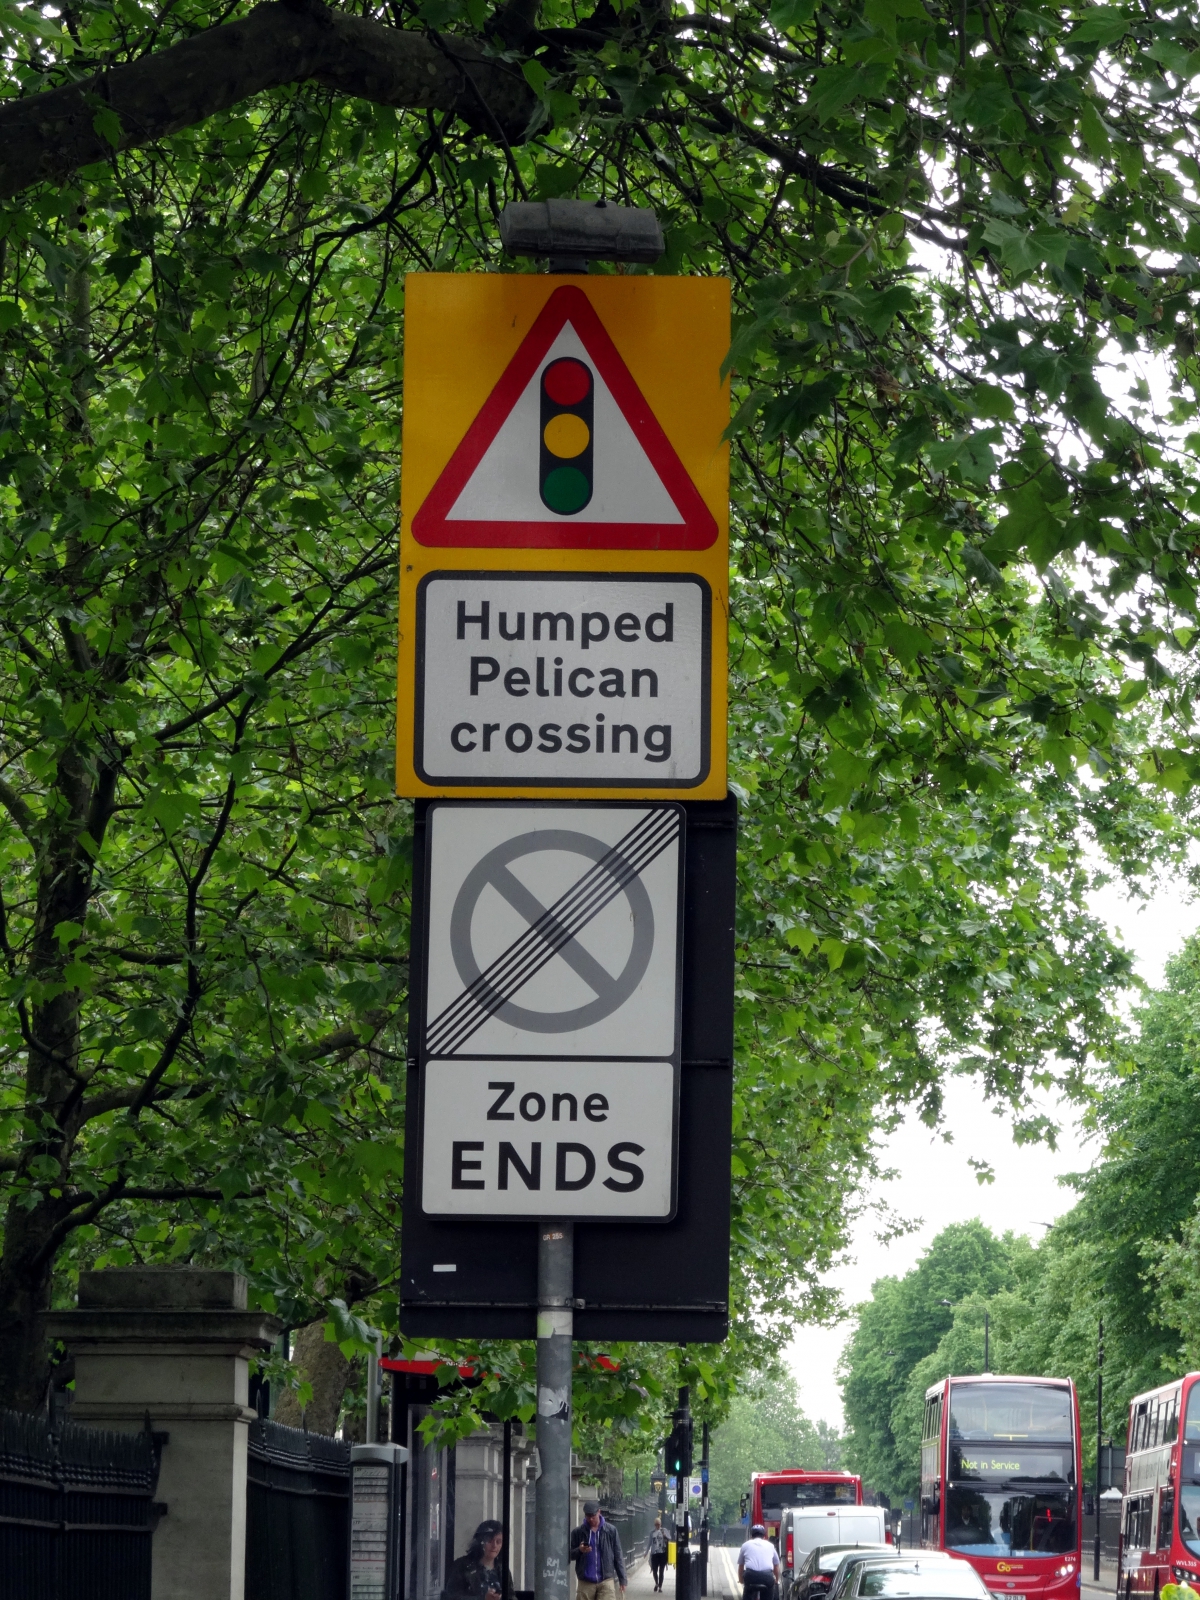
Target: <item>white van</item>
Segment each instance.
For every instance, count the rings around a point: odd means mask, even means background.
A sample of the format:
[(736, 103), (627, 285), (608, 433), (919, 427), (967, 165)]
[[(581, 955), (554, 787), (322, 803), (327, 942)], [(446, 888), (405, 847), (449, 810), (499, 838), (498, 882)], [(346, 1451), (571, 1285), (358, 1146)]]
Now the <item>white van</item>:
[(883, 1545), (892, 1543), (886, 1508), (877, 1506), (806, 1506), (786, 1508), (780, 1514), (779, 1550), (785, 1594), (790, 1588), (791, 1579), (810, 1551), (819, 1546), (841, 1545), (848, 1548), (857, 1545)]

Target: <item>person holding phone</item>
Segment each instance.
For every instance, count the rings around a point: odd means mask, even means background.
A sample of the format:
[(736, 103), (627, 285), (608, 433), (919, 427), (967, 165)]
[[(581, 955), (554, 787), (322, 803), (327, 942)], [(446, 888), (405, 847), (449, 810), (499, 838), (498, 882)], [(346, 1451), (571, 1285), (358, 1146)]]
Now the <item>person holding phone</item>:
[(617, 1600), (615, 1587), (619, 1584), (622, 1596), (628, 1585), (620, 1541), (616, 1530), (604, 1520), (599, 1503), (590, 1499), (583, 1504), (584, 1522), (570, 1535), (570, 1553), (575, 1562), (577, 1582), (577, 1600)]
[(468, 1597), (472, 1600), (512, 1600), (513, 1594), (511, 1579), (506, 1564), (500, 1559), (503, 1542), (503, 1525), (498, 1521), (490, 1519), (479, 1523), (466, 1553), (451, 1566), (443, 1593), (447, 1600), (454, 1600), (458, 1597)]

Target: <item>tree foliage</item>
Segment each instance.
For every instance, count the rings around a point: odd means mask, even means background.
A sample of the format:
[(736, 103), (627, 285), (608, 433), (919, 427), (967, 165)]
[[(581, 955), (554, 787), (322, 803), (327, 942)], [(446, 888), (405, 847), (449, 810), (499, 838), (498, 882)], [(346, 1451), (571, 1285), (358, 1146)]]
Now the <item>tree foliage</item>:
[[(875, 1489), (894, 1499), (912, 1494), (918, 1478), (921, 1413), (926, 1385), (949, 1372), (982, 1370), (982, 1339), (968, 1355), (957, 1340), (953, 1354), (972, 1363), (965, 1367), (940, 1365), (949, 1353), (943, 1349), (958, 1327), (958, 1307), (1015, 1287), (1029, 1271), (1029, 1243), (1010, 1234), (998, 1238), (978, 1220), (948, 1226), (937, 1235), (914, 1268), (900, 1278), (882, 1278), (872, 1285), (872, 1299), (859, 1307), (856, 1326), (841, 1359), (847, 1465)], [(933, 1363), (934, 1377), (925, 1376)]]
[(841, 1443), (835, 1431), (825, 1422), (812, 1423), (799, 1406), (794, 1375), (779, 1366), (766, 1373), (749, 1373), (725, 1418), (713, 1434), (710, 1444), (710, 1519), (716, 1523), (732, 1524), (740, 1521), (742, 1497), (748, 1493), (752, 1473), (794, 1467), (822, 1470), (840, 1470)]
[[(502, 271), (495, 220), (506, 197), (582, 193), (655, 205), (668, 230), (663, 272), (728, 272), (736, 290), (733, 779), (743, 797), (732, 1347), (707, 1363), (716, 1406), (802, 1315), (829, 1310), (820, 1274), (842, 1244), (877, 1124), (913, 1100), (933, 1119), (947, 1064), (976, 1069), (1032, 1137), (1024, 1093), (1058, 1061), (1069, 1088), (1112, 1043), (1111, 1000), (1129, 968), (1084, 908), (1092, 851), (1138, 873), (1182, 841), (1181, 808), (1196, 772), (1191, 688), (1197, 493), (1185, 430), (1195, 410), (1192, 22), (1186, 11), (899, 0), (739, 0), (734, 7), (406, 0), (360, 16), (409, 61), (471, 49), (529, 114), (518, 129), (457, 71), (446, 97), (299, 70), (239, 102), (191, 100), (164, 132), (123, 125), (104, 94), (127, 62), (151, 85), (240, 9), (85, 0), (62, 8), (8, 5), (5, 115), (45, 128), (47, 171), (77, 164), (38, 97), (68, 83), (109, 153), (61, 185), (29, 188), (0, 213), (0, 743), (3, 1010), (0, 1019), (0, 1400), (36, 1406), (47, 1378), (37, 1314), (83, 1260), (234, 1260), (289, 1321), (332, 1309), (340, 1338), (363, 1316), (394, 1332), (411, 828), (388, 782), (404, 273), (417, 269)], [(1164, 374), (1169, 438), (1146, 398), (1113, 399), (1112, 366), (1144, 355)]]
[(1200, 1206), (1200, 1032), (1200, 941), (1193, 937), (1168, 965), (1164, 988), (1149, 993), (1134, 1013), (1125, 1068), (1098, 1085), (1087, 1121), (1102, 1140), (1100, 1159), (1086, 1172), (1071, 1177), (1080, 1199), (1051, 1228), (1036, 1249), (1025, 1238), (997, 1237), (977, 1221), (940, 1232), (916, 1267), (902, 1278), (880, 1279), (860, 1313), (842, 1365), (850, 1460), (872, 1483), (895, 1497), (917, 1492), (923, 1395), (930, 1384), (945, 1376), (983, 1371), (984, 1317), (989, 1318), (990, 1370), (1073, 1377), (1079, 1394), (1086, 1468), (1094, 1469), (1099, 1325), (1104, 1321), (1104, 1432), (1122, 1443), (1131, 1397), (1194, 1368), (1200, 1354), (1195, 1287)]

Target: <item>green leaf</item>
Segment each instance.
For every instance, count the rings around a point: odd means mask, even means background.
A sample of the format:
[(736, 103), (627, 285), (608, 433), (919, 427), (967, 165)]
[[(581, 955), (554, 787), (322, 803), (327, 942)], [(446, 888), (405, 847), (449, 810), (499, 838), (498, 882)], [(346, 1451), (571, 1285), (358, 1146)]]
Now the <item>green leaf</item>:
[(115, 150), (121, 147), (124, 137), (120, 117), (111, 107), (102, 107), (93, 114), (92, 124), (94, 131), (98, 134)]
[(764, 437), (769, 442), (781, 436), (794, 439), (803, 428), (830, 408), (843, 389), (845, 379), (840, 375), (833, 375), (792, 389), (763, 408)]

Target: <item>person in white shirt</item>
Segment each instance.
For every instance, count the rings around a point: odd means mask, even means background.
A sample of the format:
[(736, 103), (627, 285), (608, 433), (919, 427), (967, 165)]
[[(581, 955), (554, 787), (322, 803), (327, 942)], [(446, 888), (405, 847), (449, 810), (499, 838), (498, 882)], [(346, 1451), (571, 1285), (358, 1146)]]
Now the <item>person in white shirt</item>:
[(767, 1539), (765, 1525), (757, 1524), (750, 1529), (751, 1538), (741, 1546), (738, 1561), (738, 1581), (743, 1584), (743, 1600), (773, 1600), (781, 1568), (778, 1554), (772, 1543)]

